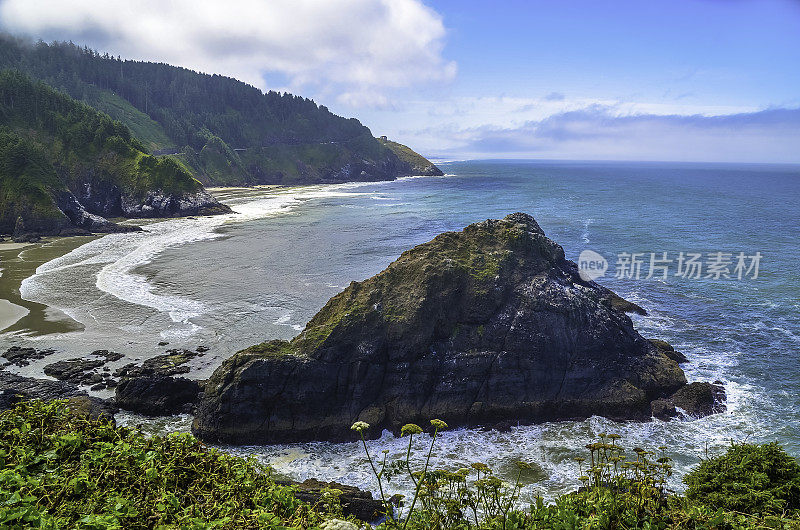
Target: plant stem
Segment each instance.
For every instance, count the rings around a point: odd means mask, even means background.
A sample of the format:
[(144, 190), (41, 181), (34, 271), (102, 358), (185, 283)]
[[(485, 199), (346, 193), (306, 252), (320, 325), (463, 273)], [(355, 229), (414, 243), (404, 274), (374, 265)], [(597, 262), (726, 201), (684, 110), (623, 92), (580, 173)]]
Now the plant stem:
[(368, 450), (364, 436), (362, 431), (360, 433), (362, 442), (368, 461), (377, 480), (380, 492), (382, 502), (387, 511), (387, 516), (394, 512), (393, 511), (386, 501), (382, 485), (382, 481), (381, 477), (378, 473)]
[(405, 530), (410, 520), (417, 499), (426, 474), (438, 431), (438, 428), (435, 428), (432, 436), (432, 440), (421, 476), (416, 486), (414, 497), (411, 506), (404, 522), (403, 529)]

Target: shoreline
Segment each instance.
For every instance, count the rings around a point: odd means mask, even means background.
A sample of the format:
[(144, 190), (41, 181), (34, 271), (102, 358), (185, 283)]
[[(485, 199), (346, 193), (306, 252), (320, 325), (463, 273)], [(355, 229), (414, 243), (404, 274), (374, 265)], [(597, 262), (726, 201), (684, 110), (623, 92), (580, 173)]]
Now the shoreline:
[(62, 256), (103, 235), (48, 237), (37, 243), (0, 243), (0, 334), (6, 334), (28, 330), (33, 336), (82, 330), (83, 326), (59, 310), (39, 303), (26, 300), (21, 297), (20, 288), (22, 281), (36, 273), (36, 269), (42, 264)]
[[(57, 335), (86, 329), (85, 325), (56, 307), (23, 299), (20, 292), (23, 281), (35, 275), (41, 265), (64, 256), (89, 243), (110, 234), (100, 233), (91, 235), (45, 236), (38, 242), (18, 243), (7, 240), (0, 242), (0, 337), (10, 339), (16, 336), (40, 337), (48, 335)], [(307, 186), (261, 185), (252, 187), (226, 187), (212, 188), (212, 194), (223, 204), (237, 204), (243, 199), (259, 198), (303, 189)], [(181, 220), (194, 224), (199, 219), (218, 216), (199, 215), (163, 218), (145, 218), (137, 219), (115, 218), (114, 222), (139, 226), (148, 232), (148, 226), (166, 221)]]

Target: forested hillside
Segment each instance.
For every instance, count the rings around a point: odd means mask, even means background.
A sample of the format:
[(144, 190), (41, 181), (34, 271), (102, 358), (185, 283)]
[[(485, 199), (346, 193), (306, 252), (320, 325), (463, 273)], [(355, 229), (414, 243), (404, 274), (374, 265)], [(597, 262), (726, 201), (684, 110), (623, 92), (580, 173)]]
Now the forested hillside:
[(372, 136), (370, 130), (355, 119), (342, 118), (307, 98), (271, 91), (264, 93), (252, 86), (228, 77), (204, 74), (166, 64), (125, 60), (68, 43), (32, 44), (8, 35), (0, 35), (0, 68), (16, 68), (106, 113), (125, 124), (154, 152), (174, 154), (194, 170), (201, 182), (217, 184), (289, 183), (359, 180), (386, 180), (413, 172), (410, 166)]
[(102, 113), (16, 71), (0, 71), (0, 233), (20, 232), (17, 219), (22, 218), (25, 231), (46, 234), (74, 233), (78, 231), (116, 231), (124, 228), (104, 220), (101, 216), (145, 217), (203, 213), (217, 213), (228, 210), (204, 192), (201, 185), (176, 159), (152, 157), (126, 126)]

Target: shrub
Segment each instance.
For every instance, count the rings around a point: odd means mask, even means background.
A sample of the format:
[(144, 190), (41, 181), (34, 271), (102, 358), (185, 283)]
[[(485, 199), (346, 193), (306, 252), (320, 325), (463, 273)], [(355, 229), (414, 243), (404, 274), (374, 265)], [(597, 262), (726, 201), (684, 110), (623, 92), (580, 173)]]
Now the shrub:
[(320, 509), (298, 501), (292, 488), (276, 485), (269, 475), (269, 469), (254, 460), (238, 458), (207, 447), (189, 434), (177, 434), (147, 438), (136, 430), (114, 427), (111, 423), (90, 420), (72, 413), (63, 401), (47, 403), (32, 401), (0, 414), (0, 528), (254, 528), (312, 527), (321, 522)]
[(704, 461), (683, 479), (688, 487), (685, 495), (690, 501), (717, 509), (719, 508), (751, 514), (774, 514), (800, 508), (800, 464), (783, 450), (777, 443), (773, 442), (765, 445), (741, 444), (733, 444), (725, 454)]

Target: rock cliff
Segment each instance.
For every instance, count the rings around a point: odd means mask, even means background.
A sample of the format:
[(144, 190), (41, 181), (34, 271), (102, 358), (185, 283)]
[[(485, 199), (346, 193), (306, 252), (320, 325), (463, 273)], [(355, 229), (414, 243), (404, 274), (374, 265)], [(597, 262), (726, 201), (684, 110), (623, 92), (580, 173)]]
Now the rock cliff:
[(362, 282), (355, 282), (328, 302), (291, 342), (276, 340), (248, 348), (226, 360), (207, 382), (192, 430), (199, 436), (212, 441), (240, 444), (314, 440), (352, 440), (351, 424), (358, 419), (374, 425), (373, 435), (386, 428), (396, 432), (404, 423), (440, 418), (452, 426), (520, 424), (600, 415), (619, 420), (646, 420), (652, 417), (651, 402), (668, 397), (686, 385), (686, 378), (677, 363), (634, 329), (631, 319), (618, 308), (617, 295), (594, 282), (583, 282), (574, 263), (565, 259), (563, 248), (547, 238), (532, 216), (517, 213), (500, 220), (489, 220), (468, 226), (461, 232), (448, 232), (405, 252), (383, 272)]
[(433, 163), (407, 146), (387, 139), (386, 137), (379, 138), (380, 143), (391, 150), (401, 161), (406, 166), (405, 174), (411, 175), (434, 176), (441, 176), (445, 174)]

